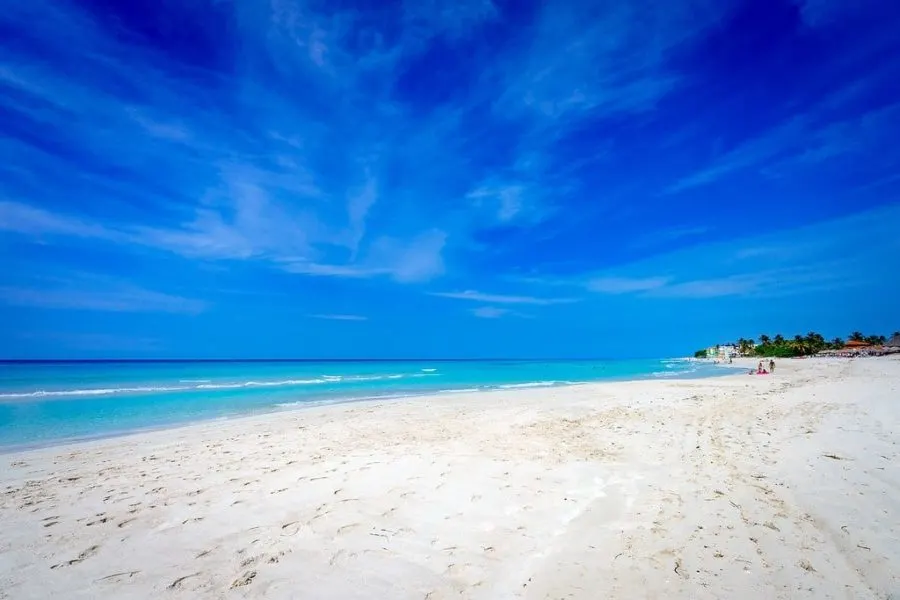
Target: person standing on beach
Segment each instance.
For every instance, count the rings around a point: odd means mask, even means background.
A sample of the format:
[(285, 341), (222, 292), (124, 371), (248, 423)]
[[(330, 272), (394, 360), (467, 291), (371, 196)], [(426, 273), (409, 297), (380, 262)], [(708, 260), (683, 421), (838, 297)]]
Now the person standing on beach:
[(775, 367), (774, 359), (770, 359), (769, 367), (769, 371), (770, 373), (774, 373)]

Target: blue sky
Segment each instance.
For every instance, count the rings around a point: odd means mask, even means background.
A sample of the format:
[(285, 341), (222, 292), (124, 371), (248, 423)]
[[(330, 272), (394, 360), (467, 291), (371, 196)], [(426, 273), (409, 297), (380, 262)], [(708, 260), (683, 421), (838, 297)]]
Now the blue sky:
[(886, 334), (900, 328), (900, 59), (900, 5), (880, 0), (693, 0), (610, 2), (511, 2), (496, 0), (329, 2), (310, 0), (137, 0), (133, 2), (31, 0), (6, 6), (0, 17), (0, 242), (0, 355), (7, 357), (539, 357), (683, 355), (696, 347), (744, 336), (817, 330), (830, 337), (854, 330)]

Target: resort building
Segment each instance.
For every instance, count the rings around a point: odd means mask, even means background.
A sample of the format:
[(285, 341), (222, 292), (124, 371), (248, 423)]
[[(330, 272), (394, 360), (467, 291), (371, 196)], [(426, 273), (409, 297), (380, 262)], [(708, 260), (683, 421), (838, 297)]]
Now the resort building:
[(737, 346), (729, 344), (721, 344), (709, 347), (707, 350), (707, 359), (727, 360), (730, 358), (738, 356), (739, 352)]

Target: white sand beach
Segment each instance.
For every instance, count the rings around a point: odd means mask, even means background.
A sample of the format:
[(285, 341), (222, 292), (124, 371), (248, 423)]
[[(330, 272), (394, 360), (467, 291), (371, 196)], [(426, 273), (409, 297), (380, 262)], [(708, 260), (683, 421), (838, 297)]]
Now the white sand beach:
[(780, 361), (775, 376), (738, 375), (705, 380), (649, 381), (440, 396), (320, 407), (0, 456), (0, 597), (9, 599), (88, 598), (504, 599), (697, 598), (900, 598), (900, 360), (875, 359)]

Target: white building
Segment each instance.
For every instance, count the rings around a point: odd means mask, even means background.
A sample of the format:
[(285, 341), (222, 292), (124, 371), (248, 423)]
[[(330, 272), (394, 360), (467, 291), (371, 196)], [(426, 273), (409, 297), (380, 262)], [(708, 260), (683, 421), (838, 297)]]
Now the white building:
[(723, 359), (728, 359), (736, 356), (739, 354), (739, 350), (737, 346), (733, 345), (718, 345), (718, 358)]
[(709, 359), (726, 360), (739, 355), (739, 350), (737, 346), (729, 344), (721, 344), (707, 348), (707, 358)]

